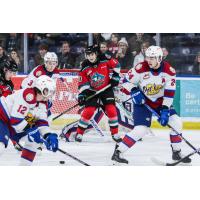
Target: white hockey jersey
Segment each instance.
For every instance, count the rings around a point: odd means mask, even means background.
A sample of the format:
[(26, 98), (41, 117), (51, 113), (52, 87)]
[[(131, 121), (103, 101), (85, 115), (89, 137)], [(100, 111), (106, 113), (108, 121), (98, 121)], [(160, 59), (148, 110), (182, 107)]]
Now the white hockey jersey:
[(127, 95), (133, 87), (139, 87), (139, 89), (143, 92), (147, 99), (146, 102), (148, 104), (154, 108), (156, 108), (162, 105), (169, 107), (172, 105), (176, 87), (176, 76), (175, 69), (166, 62), (161, 62), (161, 65), (159, 69), (155, 71), (149, 67), (147, 61), (140, 63), (136, 66), (137, 67), (130, 69), (126, 75), (123, 86), (127, 91)]
[(28, 88), (33, 87), (34, 84), (37, 78), (42, 75), (46, 75), (54, 79), (57, 79), (59, 76), (59, 71), (56, 67), (52, 72), (48, 72), (45, 67), (45, 65), (40, 65), (36, 67), (30, 72), (30, 73), (22, 82), (21, 87), (24, 88)]
[(45, 102), (37, 102), (36, 99), (36, 94), (33, 88), (28, 88), (26, 89), (22, 89), (15, 92), (15, 93), (10, 95), (6, 97), (1, 97), (0, 100), (0, 120), (12, 127), (15, 131), (17, 133), (23, 132), (28, 123), (25, 119), (28, 113), (31, 113), (38, 118), (37, 124), (36, 125), (39, 129), (42, 135), (43, 134), (51, 132), (49, 126), (47, 118), (47, 106)]

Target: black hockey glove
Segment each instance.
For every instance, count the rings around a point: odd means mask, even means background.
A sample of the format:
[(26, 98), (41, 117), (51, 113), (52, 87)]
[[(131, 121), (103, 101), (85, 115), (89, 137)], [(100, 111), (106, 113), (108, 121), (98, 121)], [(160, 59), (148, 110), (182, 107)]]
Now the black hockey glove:
[(83, 106), (85, 104), (86, 96), (85, 95), (80, 93), (78, 96), (78, 102), (80, 106)]
[(118, 86), (120, 79), (120, 77), (118, 73), (114, 72), (113, 73), (111, 80), (110, 78), (110, 83), (112, 88)]
[(78, 95), (78, 102), (80, 106), (82, 106), (86, 103), (86, 99), (91, 96), (95, 94), (95, 91), (93, 91), (88, 89), (84, 91)]

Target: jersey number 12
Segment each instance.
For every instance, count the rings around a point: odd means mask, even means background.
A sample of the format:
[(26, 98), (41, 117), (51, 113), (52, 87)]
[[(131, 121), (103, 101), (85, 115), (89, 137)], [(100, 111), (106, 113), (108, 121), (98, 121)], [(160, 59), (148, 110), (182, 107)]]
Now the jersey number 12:
[(27, 107), (22, 105), (20, 105), (17, 111), (18, 112), (22, 114), (25, 114), (26, 110), (27, 112)]

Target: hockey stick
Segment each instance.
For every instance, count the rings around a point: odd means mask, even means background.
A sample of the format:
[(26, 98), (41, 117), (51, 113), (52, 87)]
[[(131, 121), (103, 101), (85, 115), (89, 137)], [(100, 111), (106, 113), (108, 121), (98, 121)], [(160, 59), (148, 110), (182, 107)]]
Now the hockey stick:
[(63, 150), (58, 148), (58, 151), (66, 155), (74, 160), (75, 160), (80, 163), (86, 166), (91, 166), (89, 164), (81, 160), (74, 156)]
[[(90, 165), (83, 161), (74, 156), (63, 150), (59, 148), (56, 150), (66, 155), (74, 160), (75, 160), (80, 163), (86, 166), (90, 166)], [(47, 144), (47, 141), (43, 138), (41, 138), (41, 140), (44, 144)], [(46, 146), (48, 145), (44, 145)]]
[(90, 120), (91, 124), (96, 131), (103, 137), (105, 136), (103, 132), (99, 126), (98, 126), (97, 122), (93, 119)]
[(193, 151), (189, 154), (185, 156), (179, 160), (175, 162), (172, 162), (170, 163), (159, 160), (157, 158), (153, 157), (151, 159), (154, 163), (159, 165), (166, 166), (175, 166), (182, 162), (183, 160), (192, 156), (200, 151), (200, 147), (199, 149), (197, 149)]
[[(77, 104), (76, 104), (73, 106), (64, 111), (60, 114), (52, 119), (53, 122), (55, 120), (64, 114), (70, 111), (80, 105), (79, 104), (78, 102)], [(108, 85), (95, 93), (96, 94), (90, 96), (85, 100), (87, 101), (93, 98), (102, 92), (109, 88), (111, 85), (110, 84)]]
[[(196, 154), (197, 152), (200, 156), (200, 152), (196, 150), (198, 149), (196, 148), (187, 140), (182, 136), (182, 133), (179, 133), (179, 132), (175, 130), (175, 127), (174, 129), (171, 125), (170, 126), (168, 122), (167, 126), (172, 129), (172, 130), (184, 140), (186, 144), (192, 148), (193, 150), (197, 151)], [(161, 116), (156, 112), (156, 111), (146, 104), (143, 105), (158, 118)]]

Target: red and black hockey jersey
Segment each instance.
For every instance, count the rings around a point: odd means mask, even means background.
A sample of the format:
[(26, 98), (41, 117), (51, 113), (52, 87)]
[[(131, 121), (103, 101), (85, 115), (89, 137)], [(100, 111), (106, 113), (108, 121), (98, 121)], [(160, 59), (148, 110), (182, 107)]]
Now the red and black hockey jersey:
[(79, 93), (83, 92), (84, 90), (89, 89), (96, 91), (97, 91), (103, 88), (109, 84), (110, 80), (110, 74), (114, 72), (118, 74), (120, 73), (120, 68), (121, 68), (120, 64), (116, 59), (112, 58), (108, 59), (107, 57), (103, 56), (99, 57), (95, 63), (92, 63), (87, 60), (85, 60), (82, 64), (82, 68), (80, 73), (79, 74)]

